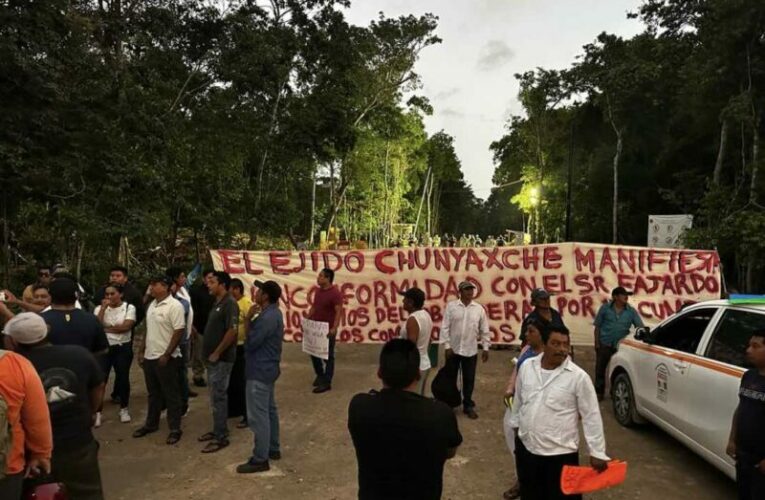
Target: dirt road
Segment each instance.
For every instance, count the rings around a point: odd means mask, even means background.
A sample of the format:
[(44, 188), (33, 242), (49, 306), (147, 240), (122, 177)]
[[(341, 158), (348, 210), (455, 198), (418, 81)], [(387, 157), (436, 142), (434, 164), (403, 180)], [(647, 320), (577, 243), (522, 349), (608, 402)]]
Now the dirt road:
[[(166, 429), (164, 420), (162, 431), (139, 440), (129, 437), (145, 418), (146, 397), (142, 376), (134, 366), (133, 377), (132, 424), (119, 424), (116, 406), (106, 403), (104, 425), (96, 432), (101, 444), (101, 470), (107, 499), (154, 500), (204, 499), (209, 500), (272, 499), (287, 500), (313, 497), (330, 500), (356, 498), (356, 462), (353, 448), (346, 426), (347, 404), (354, 393), (380, 387), (375, 375), (379, 345), (339, 345), (336, 378), (332, 392), (319, 395), (310, 393), (313, 374), (309, 361), (296, 344), (286, 344), (281, 378), (277, 383), (277, 401), (281, 418), (283, 460), (272, 463), (272, 470), (264, 475), (237, 475), (233, 469), (249, 457), (253, 438), (249, 430), (234, 429), (235, 420), (231, 420), (232, 445), (216, 454), (202, 455), (196, 437), (211, 429), (211, 419), (205, 390), (192, 402), (190, 415), (184, 420), (184, 437), (177, 446), (165, 446)], [(650, 426), (636, 430), (624, 429), (615, 422), (608, 400), (602, 404), (609, 455), (629, 461), (628, 479), (621, 487), (588, 497), (596, 499), (641, 499), (658, 500), (684, 498), (718, 500), (736, 497), (733, 482), (657, 428)], [(503, 407), (501, 399), (513, 351), (492, 351), (489, 362), (479, 366), (475, 398), (480, 418), (473, 422), (460, 414), (458, 420), (464, 440), (456, 458), (447, 463), (444, 473), (444, 499), (498, 499), (514, 478), (512, 458), (506, 448), (502, 428)], [(577, 362), (591, 372), (593, 363), (592, 352), (578, 347)]]

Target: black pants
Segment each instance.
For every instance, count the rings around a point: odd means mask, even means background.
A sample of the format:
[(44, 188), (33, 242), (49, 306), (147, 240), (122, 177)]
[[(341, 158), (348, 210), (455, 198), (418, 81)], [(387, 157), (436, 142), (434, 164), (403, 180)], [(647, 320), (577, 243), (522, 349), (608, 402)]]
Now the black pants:
[(171, 358), (165, 366), (161, 367), (158, 359), (152, 360), (144, 360), (143, 367), (148, 395), (148, 408), (145, 427), (149, 429), (158, 429), (160, 417), (163, 408), (167, 408), (167, 416), (168, 426), (171, 431), (181, 430), (182, 403), (180, 389), (179, 370), (178, 366), (182, 361), (178, 358)]
[(326, 361), (320, 358), (312, 356), (311, 357), (315, 373), (322, 383), (327, 385), (331, 385), (334, 373), (335, 359), (335, 352), (336, 336), (329, 337), (328, 350), (328, 358)]
[(20, 500), (21, 498), (24, 478), (24, 472), (10, 475), (6, 475), (3, 479), (0, 479), (0, 499), (5, 500)]
[(738, 491), (738, 500), (760, 500), (765, 499), (765, 474), (756, 469), (754, 462), (742, 461), (738, 461), (736, 465), (736, 475)]
[(615, 347), (601, 344), (596, 350), (595, 387), (596, 392), (599, 396), (603, 396), (606, 388), (606, 371), (612, 356), (617, 352)]
[(578, 454), (574, 453), (561, 455), (547, 456), (534, 455), (527, 450), (519, 438), (516, 442), (516, 455), (518, 478), (520, 485), (520, 499), (525, 500), (546, 500), (569, 499), (581, 499), (582, 495), (564, 495), (560, 488), (562, 470), (564, 465), (578, 465)]
[(188, 341), (182, 341), (179, 346), (181, 353), (181, 357), (179, 358), (178, 369), (179, 385), (182, 410), (182, 415), (188, 407), (190, 388), (188, 374), (188, 368), (190, 359), (190, 347)]
[(69, 497), (73, 500), (103, 500), (103, 496), (98, 457), (99, 443), (94, 439), (89, 443), (81, 447), (73, 449), (54, 449), (51, 464), (52, 475), (55, 481), (63, 483), (66, 487)]
[(133, 359), (133, 349), (132, 342), (128, 342), (124, 344), (110, 346), (108, 354), (102, 357), (102, 369), (104, 373), (105, 380), (108, 381), (111, 370), (114, 369), (115, 375), (115, 379), (112, 391), (112, 398), (120, 400), (120, 408), (127, 408), (129, 404), (130, 392), (131, 391), (129, 377), (130, 369)]
[(474, 389), (478, 354), (470, 357), (466, 357), (454, 354), (445, 363), (451, 364), (455, 372), (460, 368), (462, 375), (462, 387), (463, 407), (465, 411), (476, 406), (472, 398), (473, 391)]
[(246, 382), (245, 375), (245, 369), (244, 346), (239, 344), (236, 349), (236, 356), (229, 381), (228, 392), (228, 416), (229, 418), (246, 416), (247, 411), (246, 406), (245, 386)]

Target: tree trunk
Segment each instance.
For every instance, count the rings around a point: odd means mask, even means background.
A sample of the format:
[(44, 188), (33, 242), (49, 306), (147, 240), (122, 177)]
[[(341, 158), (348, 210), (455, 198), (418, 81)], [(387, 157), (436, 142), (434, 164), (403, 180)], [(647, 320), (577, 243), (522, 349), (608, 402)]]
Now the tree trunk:
[(316, 199), (317, 170), (318, 168), (316, 164), (315, 164), (313, 169), (312, 182), (311, 208), (310, 215), (310, 235), (309, 242), (312, 247), (314, 245), (315, 229), (315, 221)]
[(419, 222), (427, 191), (428, 191), (428, 185), (430, 181), (432, 167), (429, 167), (425, 178), (421, 200), (417, 214), (416, 220), (414, 228), (413, 235), (416, 238), (419, 226)]
[(750, 185), (749, 202), (753, 204), (757, 204), (757, 178), (759, 163), (759, 135), (757, 127), (756, 125), (753, 132), (752, 161), (752, 171)]
[(3, 199), (3, 258), (4, 270), (3, 285), (6, 289), (10, 287), (9, 279), (11, 270), (10, 267), (10, 233), (8, 221), (8, 196), (4, 194)]
[(618, 237), (618, 177), (620, 160), (623, 149), (623, 139), (624, 129), (617, 126), (613, 111), (608, 95), (606, 93), (607, 109), (609, 120), (617, 138), (616, 149), (613, 160), (613, 189), (612, 222), (612, 243), (616, 245)]
[(718, 187), (720, 184), (722, 170), (726, 147), (727, 145), (728, 123), (727, 119), (723, 119), (720, 132), (720, 145), (719, 143), (718, 153), (714, 169), (713, 178), (713, 184)]
[(272, 109), (269, 128), (263, 153), (259, 167), (258, 178), (258, 193), (256, 206), (260, 207), (262, 196), (263, 178), (265, 167), (269, 153), (270, 138), (276, 127), (277, 115), (284, 87), (288, 84), (289, 72), (288, 70), (284, 84), (279, 86), (273, 108)]

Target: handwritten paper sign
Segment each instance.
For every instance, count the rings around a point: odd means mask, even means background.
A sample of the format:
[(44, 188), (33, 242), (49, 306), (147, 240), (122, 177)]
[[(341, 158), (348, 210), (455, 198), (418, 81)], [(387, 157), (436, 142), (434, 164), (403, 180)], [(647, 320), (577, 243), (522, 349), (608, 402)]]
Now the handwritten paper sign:
[(328, 337), (329, 329), (329, 324), (326, 322), (319, 322), (303, 318), (302, 323), (302, 348), (303, 352), (327, 361), (329, 354), (329, 341)]

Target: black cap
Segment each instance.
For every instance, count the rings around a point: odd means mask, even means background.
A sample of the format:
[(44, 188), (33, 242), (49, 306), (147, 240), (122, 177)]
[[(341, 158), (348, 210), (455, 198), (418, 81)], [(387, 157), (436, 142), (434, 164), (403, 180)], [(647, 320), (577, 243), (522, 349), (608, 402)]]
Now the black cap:
[(424, 291), (418, 288), (414, 287), (410, 288), (404, 292), (399, 292), (400, 295), (413, 301), (416, 307), (420, 307), (424, 304), (426, 297)]
[(552, 294), (545, 289), (543, 288), (537, 288), (532, 291), (531, 296), (531, 300), (534, 301), (544, 299), (548, 299), (550, 298)]
[(253, 285), (258, 288), (264, 292), (268, 295), (271, 302), (274, 303), (278, 301), (280, 297), (282, 292), (280, 286), (276, 282), (271, 280), (263, 282), (255, 279)]
[(612, 290), (612, 297), (619, 295), (629, 296), (633, 295), (633, 292), (627, 291), (625, 288), (621, 287), (617, 287)]
[(167, 286), (170, 287), (174, 284), (172, 278), (166, 275), (156, 275), (150, 279), (150, 284), (159, 283), (163, 283)]

